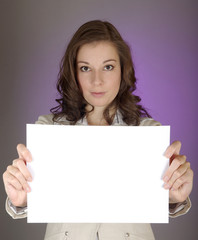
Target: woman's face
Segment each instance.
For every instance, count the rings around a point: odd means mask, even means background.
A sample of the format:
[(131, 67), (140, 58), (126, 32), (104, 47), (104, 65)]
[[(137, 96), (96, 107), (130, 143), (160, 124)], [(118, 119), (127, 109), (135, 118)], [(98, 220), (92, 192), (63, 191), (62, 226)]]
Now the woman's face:
[(100, 42), (95, 42), (83, 45), (79, 50), (77, 56), (77, 78), (82, 91), (83, 95), (87, 102), (95, 108), (99, 107), (104, 108), (113, 101), (118, 93), (120, 87), (121, 77), (121, 70), (119, 56), (116, 49), (113, 44), (109, 42), (102, 41)]

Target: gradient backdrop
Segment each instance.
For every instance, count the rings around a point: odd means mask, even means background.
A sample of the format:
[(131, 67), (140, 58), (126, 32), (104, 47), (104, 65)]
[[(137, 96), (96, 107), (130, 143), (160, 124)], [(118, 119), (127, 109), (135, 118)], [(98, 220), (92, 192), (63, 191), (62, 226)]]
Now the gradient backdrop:
[[(198, 168), (197, 155), (197, 107), (198, 45), (198, 1), (188, 0), (105, 0), (41, 0), (37, 1), (33, 0), (0, 0), (0, 22), (1, 26), (0, 49), (0, 77), (0, 105), (1, 113), (0, 136), (1, 176), (6, 168), (17, 155), (15, 148), (18, 142), (25, 143), (25, 123), (33, 123), (39, 115), (49, 113), (49, 109), (55, 105), (56, 90), (55, 85), (61, 57), (70, 38), (80, 25), (87, 21), (95, 19), (107, 20), (113, 23), (121, 33), (126, 41), (130, 44), (135, 65), (136, 73), (138, 80), (138, 89), (136, 93), (142, 97), (142, 102), (154, 118), (163, 124), (171, 125), (171, 141), (178, 139), (183, 142), (182, 153), (187, 156), (195, 173), (194, 188), (191, 197), (193, 207), (187, 215), (176, 219), (170, 219), (170, 224), (154, 224), (153, 228), (157, 239), (163, 240), (172, 239), (176, 240), (197, 239), (198, 235), (197, 225), (198, 219), (198, 213), (197, 172)], [(6, 196), (2, 181), (0, 185), (1, 192), (0, 199), (0, 239), (5, 240), (36, 240), (43, 239), (46, 224), (27, 224), (26, 220), (13, 220), (5, 213), (4, 204)], [(145, 195), (145, 204), (147, 199)]]

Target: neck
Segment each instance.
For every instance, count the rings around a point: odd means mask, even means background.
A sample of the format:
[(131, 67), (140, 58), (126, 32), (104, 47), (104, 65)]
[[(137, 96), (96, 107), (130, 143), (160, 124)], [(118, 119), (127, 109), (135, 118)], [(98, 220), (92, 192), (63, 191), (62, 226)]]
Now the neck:
[[(103, 107), (94, 107), (94, 110), (91, 112), (87, 114), (87, 119), (88, 125), (96, 125), (100, 126), (100, 125), (102, 126), (109, 125), (106, 120), (105, 120), (103, 115), (104, 109)], [(114, 111), (110, 111), (110, 113), (114, 115), (115, 113), (115, 109)], [(87, 110), (89, 111), (90, 110), (87, 106)]]

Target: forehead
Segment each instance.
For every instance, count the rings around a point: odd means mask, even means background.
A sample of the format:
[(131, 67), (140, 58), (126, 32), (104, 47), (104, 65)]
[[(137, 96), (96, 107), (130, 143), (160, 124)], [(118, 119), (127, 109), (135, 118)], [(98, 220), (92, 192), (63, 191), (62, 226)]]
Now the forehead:
[(94, 42), (85, 44), (81, 46), (77, 54), (77, 61), (84, 60), (82, 61), (87, 61), (85, 60), (89, 61), (87, 62), (97, 59), (102, 61), (113, 58), (117, 60), (118, 58), (119, 60), (118, 52), (116, 48), (113, 43), (106, 41), (101, 41), (99, 42)]

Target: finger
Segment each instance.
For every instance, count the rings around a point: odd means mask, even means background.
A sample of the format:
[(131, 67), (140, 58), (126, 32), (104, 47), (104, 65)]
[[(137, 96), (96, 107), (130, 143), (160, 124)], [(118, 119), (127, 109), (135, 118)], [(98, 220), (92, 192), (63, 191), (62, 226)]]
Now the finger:
[(30, 190), (30, 188), (26, 180), (21, 172), (16, 168), (12, 166), (8, 166), (7, 171), (9, 175), (8, 176), (7, 182), (13, 186), (18, 190), (23, 190), (27, 192), (31, 191)]
[(186, 172), (179, 178), (175, 181), (171, 189), (172, 191), (176, 191), (177, 190), (181, 187), (186, 183), (190, 183), (192, 178), (192, 171), (189, 167)]
[(174, 171), (171, 177), (167, 183), (165, 183), (164, 188), (167, 189), (171, 189), (176, 180), (179, 179), (190, 167), (190, 163), (188, 162), (184, 162), (186, 163), (182, 164), (179, 168)]
[(179, 141), (174, 141), (166, 150), (164, 154), (165, 157), (170, 158), (174, 155), (174, 154), (179, 155), (181, 147), (181, 142)]
[(22, 186), (18, 180), (10, 173), (7, 171), (3, 174), (3, 178), (5, 186), (5, 187), (9, 187), (7, 186), (12, 185), (15, 189), (20, 190), (22, 190)]
[(169, 181), (173, 174), (180, 166), (186, 162), (186, 156), (184, 155), (179, 155), (175, 157), (171, 163), (169, 167), (165, 173), (163, 179), (166, 183)]
[(19, 157), (19, 158), (23, 159), (28, 162), (31, 162), (32, 161), (32, 157), (30, 152), (26, 147), (26, 146), (22, 144), (18, 144), (17, 146), (17, 150)]
[(26, 164), (25, 164), (24, 160), (20, 159), (17, 159), (13, 161), (13, 166), (18, 169), (19, 169), (19, 170), (23, 175), (27, 182), (28, 181), (32, 181), (32, 177), (31, 174), (27, 168)]
[[(15, 176), (8, 172), (6, 172), (5, 175), (6, 180), (5, 181), (5, 187), (6, 189), (10, 186), (16, 190), (20, 191), (24, 190), (22, 185), (19, 181)], [(25, 190), (26, 192), (28, 191), (26, 190)]]

